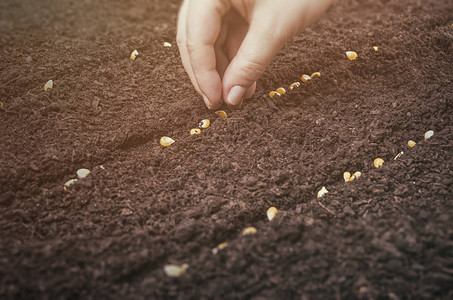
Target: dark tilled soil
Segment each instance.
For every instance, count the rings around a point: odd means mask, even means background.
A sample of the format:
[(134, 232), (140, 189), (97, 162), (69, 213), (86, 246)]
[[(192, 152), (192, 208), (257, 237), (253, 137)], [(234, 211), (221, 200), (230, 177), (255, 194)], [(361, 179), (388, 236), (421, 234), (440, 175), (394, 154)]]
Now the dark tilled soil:
[[(225, 120), (206, 110), (183, 70), (174, 36), (179, 1), (97, 1), (5, 0), (0, 2), (0, 156), (0, 298), (134, 298), (167, 298), (190, 299), (227, 298), (278, 299), (451, 299), (453, 295), (452, 160), (453, 138), (453, 3), (449, 0), (339, 0), (319, 22), (295, 38), (279, 54), (260, 80), (255, 96), (239, 111), (229, 111)], [(277, 100), (269, 100), (268, 92), (318, 70), (323, 74)], [(163, 271), (164, 264), (189, 264), (187, 272), (178, 278), (168, 278)], [(89, 168), (93, 173), (64, 191), (63, 183), (75, 177), (79, 168)], [(199, 136), (190, 136), (188, 131), (207, 117), (212, 125)], [(363, 173), (359, 179), (345, 185), (342, 174), (346, 171)], [(169, 148), (160, 147), (159, 138), (165, 135), (177, 141)], [(266, 217), (266, 209), (275, 205), (280, 211), (271, 223)], [(257, 234), (243, 237), (241, 231), (248, 226), (257, 227)], [(349, 62), (344, 52), (353, 49), (360, 57)], [(225, 241), (229, 245), (214, 256), (212, 248)], [(386, 163), (377, 170), (373, 165), (375, 157), (382, 157)], [(330, 193), (317, 200), (316, 195), (323, 185)], [(51, 78), (55, 88), (44, 93), (43, 86)], [(128, 57), (135, 48), (141, 53), (134, 62)], [(436, 134), (424, 142), (424, 133), (431, 129)], [(418, 143), (411, 149), (406, 144), (410, 138)], [(172, 42), (173, 48), (163, 48), (164, 41)]]

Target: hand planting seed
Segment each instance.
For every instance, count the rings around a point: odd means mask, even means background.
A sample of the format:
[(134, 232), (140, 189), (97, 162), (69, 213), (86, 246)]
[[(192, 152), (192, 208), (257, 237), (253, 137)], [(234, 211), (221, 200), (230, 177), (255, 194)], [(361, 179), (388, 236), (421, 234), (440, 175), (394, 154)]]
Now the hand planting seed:
[(300, 82), (296, 82), (292, 83), (289, 87), (289, 90), (294, 90), (292, 89), (296, 88), (300, 86)]
[(134, 50), (131, 54), (130, 58), (133, 60), (137, 59), (136, 58), (139, 54), (137, 50)]
[(412, 140), (409, 140), (408, 142), (408, 146), (412, 148), (413, 147), (416, 145), (416, 142)]
[(329, 192), (328, 191), (324, 186), (321, 188), (322, 189), (318, 191), (317, 196), (318, 199), (322, 197)]
[(167, 147), (171, 145), (176, 141), (171, 138), (165, 136), (160, 139), (160, 144), (165, 147)]
[(376, 158), (373, 163), (375, 167), (375, 168), (379, 168), (380, 167), (384, 164), (384, 160), (381, 158)]
[(219, 118), (224, 119), (222, 118), (227, 118), (227, 114), (226, 112), (222, 110), (219, 110), (214, 113), (217, 114)]
[(270, 207), (267, 211), (267, 216), (270, 222), (271, 221), (273, 220), (271, 219), (274, 219), (278, 212), (277, 208), (273, 207)]
[(346, 56), (347, 56), (349, 60), (353, 61), (353, 60), (357, 59), (358, 56), (356, 52), (352, 51), (348, 51), (346, 52)]
[(82, 179), (86, 177), (91, 173), (90, 170), (86, 169), (82, 169), (84, 168), (80, 169), (76, 172), (78, 177), (80, 178), (78, 179)]
[(172, 47), (172, 45), (170, 43), (166, 42), (164, 42), (163, 45), (163, 47), (167, 47), (168, 48)]
[(434, 131), (430, 130), (428, 131), (424, 134), (424, 139), (426, 140), (430, 138), (434, 135)]
[(200, 120), (199, 127), (203, 129), (207, 129), (210, 125), (210, 121), (209, 119), (205, 119), (201, 121)]
[(279, 97), (282, 95), (276, 91), (271, 91), (269, 94), (270, 98), (274, 98), (275, 96)]
[(165, 265), (164, 267), (164, 271), (167, 276), (170, 277), (174, 278), (179, 277), (183, 274), (185, 273), (189, 266), (189, 265), (185, 263), (181, 265)]
[(201, 130), (197, 128), (192, 129), (190, 131), (190, 135), (197, 135), (201, 134)]
[(304, 74), (301, 76), (301, 81), (305, 83), (310, 80), (311, 80), (311, 76)]
[(254, 227), (248, 227), (244, 229), (242, 233), (243, 236), (256, 234), (257, 232), (256, 228)]
[(53, 88), (53, 80), (49, 80), (44, 86), (44, 91), (48, 91), (46, 90), (51, 89)]
[(286, 92), (286, 90), (282, 87), (279, 88), (275, 91), (281, 95), (284, 95)]

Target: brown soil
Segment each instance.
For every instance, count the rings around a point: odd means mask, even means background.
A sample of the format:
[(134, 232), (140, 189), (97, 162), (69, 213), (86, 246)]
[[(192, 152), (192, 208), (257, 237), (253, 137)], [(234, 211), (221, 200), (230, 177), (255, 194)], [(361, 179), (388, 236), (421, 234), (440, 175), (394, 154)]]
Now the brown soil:
[[(225, 298), (282, 299), (382, 299), (453, 299), (452, 157), (453, 141), (453, 3), (449, 0), (345, 0), (337, 2), (319, 22), (287, 44), (260, 80), (255, 96), (239, 111), (228, 111), (229, 119), (219, 119), (206, 109), (183, 71), (175, 41), (175, 25), (179, 1), (97, 1), (5, 0), (0, 2), (0, 129), (0, 298), (133, 298), (167, 298), (190, 299)], [(323, 74), (274, 102), (269, 99), (267, 92), (298, 80), (301, 74), (319, 71)], [(163, 271), (163, 265), (189, 263), (188, 271), (179, 278), (168, 278)], [(75, 177), (79, 168), (89, 168), (93, 173), (64, 191), (63, 183)], [(213, 124), (199, 136), (189, 136), (188, 131), (206, 117)], [(345, 185), (344, 171), (361, 171), (363, 177)], [(167, 149), (159, 146), (159, 138), (164, 135), (174, 138), (177, 142)], [(266, 209), (275, 205), (280, 211), (272, 222), (267, 221)], [(247, 226), (257, 227), (256, 235), (242, 237), (241, 232)], [(353, 49), (360, 57), (355, 61), (348, 61), (344, 52)], [(382, 157), (386, 163), (378, 170), (372, 166), (375, 157)], [(229, 245), (214, 256), (211, 249), (225, 241)], [(324, 185), (330, 193), (316, 200), (316, 193)], [(43, 86), (51, 78), (55, 88), (44, 93)], [(141, 52), (135, 62), (128, 58), (134, 48)], [(433, 138), (423, 141), (425, 131), (434, 130)], [(414, 149), (407, 146), (409, 138), (418, 142)], [(164, 40), (173, 43), (173, 48), (163, 48)], [(401, 150), (405, 154), (393, 160)]]

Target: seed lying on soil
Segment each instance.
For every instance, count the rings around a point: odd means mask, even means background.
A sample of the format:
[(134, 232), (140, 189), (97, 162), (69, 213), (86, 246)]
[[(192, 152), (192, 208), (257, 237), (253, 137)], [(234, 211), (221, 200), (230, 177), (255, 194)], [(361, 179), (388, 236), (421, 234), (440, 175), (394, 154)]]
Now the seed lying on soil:
[(430, 138), (434, 135), (434, 131), (430, 130), (428, 131), (424, 134), (424, 139), (426, 140)]
[(378, 47), (376, 46), (371, 47), (373, 48), (376, 53), (378, 51)]
[(70, 179), (72, 180), (68, 180), (65, 184), (64, 182), (64, 190), (66, 190), (66, 188), (70, 186), (76, 182), (77, 182), (77, 179)]
[(351, 173), (349, 172), (344, 172), (343, 177), (345, 181), (345, 182), (349, 182), (351, 178)]
[(381, 158), (376, 158), (373, 163), (375, 167), (375, 168), (379, 168), (380, 167), (384, 164), (384, 160)]
[(225, 242), (218, 245), (218, 246), (212, 249), (212, 252), (215, 256), (218, 252), (218, 251), (223, 249), (227, 247), (228, 245), (229, 244)]
[(44, 86), (44, 91), (48, 91), (46, 90), (51, 89), (53, 88), (53, 80), (49, 80)]
[(348, 51), (346, 52), (346, 56), (347, 56), (349, 60), (353, 61), (353, 60), (357, 59), (358, 56), (356, 52), (352, 51)]
[(133, 60), (137, 59), (136, 58), (139, 54), (137, 50), (134, 50), (131, 54), (130, 58)]
[(105, 170), (105, 167), (102, 165), (100, 165), (99, 168), (102, 168), (100, 169)]
[(409, 140), (408, 142), (408, 146), (412, 148), (413, 147), (416, 145), (416, 142), (412, 140)]
[(271, 219), (274, 219), (278, 212), (277, 208), (273, 207), (270, 207), (267, 211), (267, 216), (270, 222), (271, 221), (273, 220)]
[(315, 76), (321, 77), (321, 73), (319, 72), (315, 72), (309, 77), (313, 78)]
[(286, 90), (282, 87), (279, 88), (275, 91), (281, 95), (284, 95), (286, 92)]
[(168, 42), (164, 42), (163, 45), (164, 47), (168, 47), (168, 48), (173, 46)]
[(289, 87), (289, 90), (294, 90), (292, 89), (296, 88), (300, 86), (300, 82), (296, 82), (292, 83)]
[(349, 181), (354, 181), (352, 180), (359, 179), (361, 176), (361, 172), (357, 171), (358, 172), (355, 172), (352, 176)]
[(171, 145), (176, 141), (171, 138), (165, 136), (160, 139), (160, 144), (165, 147), (167, 147)]
[(227, 114), (226, 112), (222, 110), (219, 110), (214, 113), (217, 114), (219, 118), (227, 118)]
[(404, 153), (402, 150), (401, 152), (397, 154), (394, 158), (394, 160), (395, 160), (402, 156)]
[(0, 109), (3, 109), (4, 107), (4, 103), (2, 102), (0, 102)]
[(80, 178), (78, 179), (82, 179), (88, 176), (91, 172), (90, 170), (82, 168), (83, 169), (80, 169), (76, 172), (78, 177)]
[(255, 227), (248, 227), (244, 229), (242, 233), (242, 235), (251, 235), (256, 234), (257, 231)]
[(322, 190), (319, 190), (317, 194), (317, 198), (321, 198), (322, 197), (329, 192), (328, 191), (324, 186), (320, 189)]
[(183, 274), (185, 273), (189, 266), (189, 265), (185, 263), (181, 265), (166, 265), (164, 266), (164, 270), (165, 274), (169, 277), (173, 277), (174, 278), (179, 277)]
[(269, 94), (270, 98), (274, 98), (275, 96), (279, 97), (282, 95), (276, 91), (271, 91)]
[(306, 82), (310, 80), (311, 80), (311, 76), (304, 74), (301, 76), (301, 81), (305, 83)]
[(203, 121), (202, 119), (198, 125), (198, 127), (205, 129), (209, 127), (211, 125), (211, 121), (207, 120), (209, 119), (204, 119)]
[(201, 130), (198, 128), (193, 128), (195, 129), (191, 129), (190, 132), (191, 135), (196, 135), (201, 134)]

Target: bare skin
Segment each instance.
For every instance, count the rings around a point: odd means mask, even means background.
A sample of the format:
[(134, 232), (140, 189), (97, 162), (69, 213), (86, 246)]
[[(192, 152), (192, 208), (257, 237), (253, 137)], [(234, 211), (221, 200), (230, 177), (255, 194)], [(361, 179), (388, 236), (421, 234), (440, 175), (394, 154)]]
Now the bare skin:
[(256, 87), (256, 82), (263, 73), (277, 52), (295, 35), (312, 24), (324, 13), (334, 0), (184, 0), (179, 13), (177, 40), (184, 67), (198, 93), (202, 96), (207, 108), (213, 110), (219, 108), (223, 101), (231, 108), (237, 108), (241, 106), (244, 98), (249, 98), (254, 94)]

